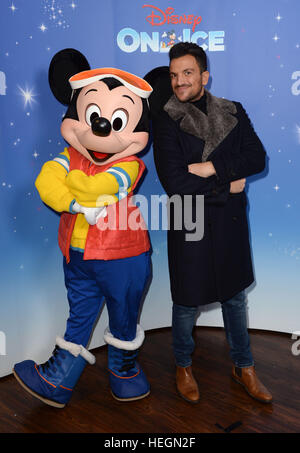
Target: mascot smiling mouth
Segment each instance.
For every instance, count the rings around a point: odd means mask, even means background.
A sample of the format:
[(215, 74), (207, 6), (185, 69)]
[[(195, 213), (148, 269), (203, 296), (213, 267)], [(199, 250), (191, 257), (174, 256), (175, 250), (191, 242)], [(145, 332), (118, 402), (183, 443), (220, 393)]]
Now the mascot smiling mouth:
[(112, 154), (98, 152), (91, 150), (87, 149), (87, 150), (89, 154), (95, 162), (104, 162), (109, 159), (112, 155)]

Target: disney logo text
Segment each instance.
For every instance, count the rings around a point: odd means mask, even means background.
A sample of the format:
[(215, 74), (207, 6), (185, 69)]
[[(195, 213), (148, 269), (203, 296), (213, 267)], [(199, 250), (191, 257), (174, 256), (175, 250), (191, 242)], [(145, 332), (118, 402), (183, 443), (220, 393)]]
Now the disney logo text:
[(185, 14), (181, 15), (173, 14), (175, 8), (169, 7), (164, 11), (157, 7), (152, 5), (143, 5), (143, 8), (152, 8), (151, 14), (147, 16), (146, 19), (152, 26), (160, 26), (166, 24), (181, 24), (179, 23), (188, 24), (193, 24), (192, 31), (194, 32), (196, 26), (202, 21), (202, 17), (191, 14), (187, 15)]

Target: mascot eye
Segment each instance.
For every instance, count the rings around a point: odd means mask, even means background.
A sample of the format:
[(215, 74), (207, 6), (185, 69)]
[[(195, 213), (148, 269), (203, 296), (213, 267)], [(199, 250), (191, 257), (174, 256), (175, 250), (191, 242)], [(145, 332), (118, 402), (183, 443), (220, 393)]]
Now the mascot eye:
[(92, 121), (96, 118), (99, 117), (101, 117), (101, 112), (99, 107), (95, 104), (91, 104), (86, 108), (85, 118), (88, 125), (91, 126)]
[(115, 131), (120, 132), (126, 127), (128, 120), (128, 115), (126, 111), (124, 110), (116, 110), (113, 114), (111, 119), (112, 129)]

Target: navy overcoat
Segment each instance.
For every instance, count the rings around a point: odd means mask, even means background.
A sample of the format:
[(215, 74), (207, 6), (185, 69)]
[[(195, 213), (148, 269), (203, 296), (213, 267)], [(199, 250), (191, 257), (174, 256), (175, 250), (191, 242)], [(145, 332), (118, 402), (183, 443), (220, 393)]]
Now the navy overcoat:
[[(193, 220), (197, 222), (197, 212), (196, 195), (204, 195), (204, 234), (201, 240), (187, 240), (186, 233), (191, 233), (189, 224), (188, 228), (178, 229), (178, 223), (175, 224), (175, 209), (173, 203), (170, 204), (170, 227), (168, 233), (168, 254), (172, 300), (177, 304), (191, 306), (204, 305), (218, 301), (224, 302), (249, 286), (254, 281), (247, 215), (247, 197), (244, 191), (238, 194), (230, 194), (230, 182), (262, 172), (265, 167), (265, 150), (241, 104), (216, 97), (206, 91), (207, 105), (207, 115), (190, 103), (182, 103), (173, 95), (166, 104), (161, 112), (153, 117), (153, 145), (156, 168), (161, 183), (168, 197), (178, 194), (182, 199), (184, 213), (185, 195), (191, 195), (193, 200)], [(211, 161), (215, 168), (217, 174), (206, 179), (188, 172), (188, 164)]]

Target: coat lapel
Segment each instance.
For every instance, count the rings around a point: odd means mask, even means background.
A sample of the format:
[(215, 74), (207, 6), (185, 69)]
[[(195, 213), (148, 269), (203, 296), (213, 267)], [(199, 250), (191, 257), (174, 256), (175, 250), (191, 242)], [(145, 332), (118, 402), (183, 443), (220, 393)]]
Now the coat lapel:
[(218, 98), (206, 91), (207, 101), (207, 115), (192, 104), (188, 102), (180, 102), (174, 94), (163, 108), (175, 122), (181, 118), (180, 128), (185, 132), (195, 136), (201, 139), (205, 142), (202, 158), (203, 162), (207, 161), (209, 156), (226, 137), (238, 123), (237, 119), (234, 115), (237, 111), (236, 107), (234, 103), (225, 99)]

